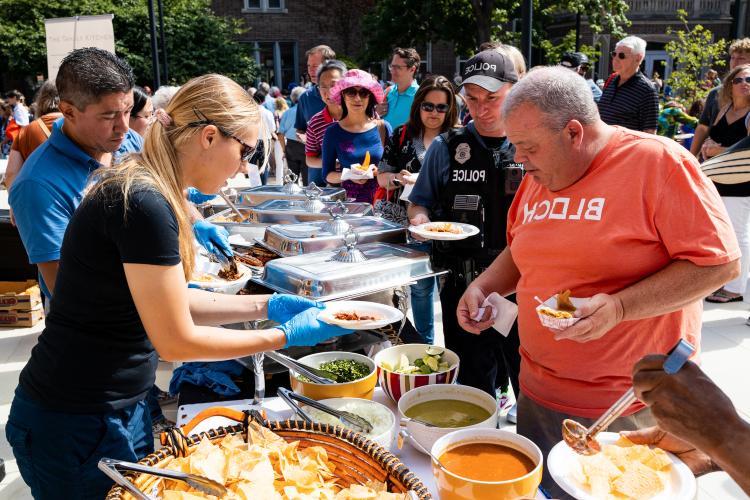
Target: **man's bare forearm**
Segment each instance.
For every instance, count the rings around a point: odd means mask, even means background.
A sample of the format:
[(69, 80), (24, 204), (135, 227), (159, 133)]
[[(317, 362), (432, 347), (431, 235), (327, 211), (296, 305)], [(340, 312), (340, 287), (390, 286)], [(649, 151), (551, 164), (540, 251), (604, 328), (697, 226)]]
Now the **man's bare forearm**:
[(479, 287), (486, 297), (494, 291), (503, 296), (510, 295), (516, 291), (516, 287), (520, 277), (520, 272), (514, 262), (509, 247), (506, 247), (501, 253), (493, 262), (471, 285)]
[(429, 211), (426, 207), (410, 203), (407, 211), (407, 215), (410, 220), (419, 215), (425, 215), (429, 220)]
[(308, 167), (317, 168), (322, 168), (322, 157), (318, 156), (306, 156), (306, 164)]
[(733, 279), (739, 274), (739, 259), (728, 263), (714, 266), (699, 266), (685, 260), (678, 260), (671, 263), (659, 271), (613, 295), (621, 301), (624, 310), (623, 321), (635, 320), (657, 316), (675, 311), (703, 298)]
[(721, 422), (721, 426), (727, 437), (715, 450), (702, 450), (710, 456), (713, 462), (717, 465), (733, 479), (734, 479), (746, 494), (750, 495), (750, 474), (748, 473), (750, 465), (750, 424), (737, 415), (736, 419)]

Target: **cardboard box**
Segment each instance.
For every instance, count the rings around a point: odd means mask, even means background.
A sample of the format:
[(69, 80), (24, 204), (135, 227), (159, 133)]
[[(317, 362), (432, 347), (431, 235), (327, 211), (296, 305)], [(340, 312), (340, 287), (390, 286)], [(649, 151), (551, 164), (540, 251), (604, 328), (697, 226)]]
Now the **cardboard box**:
[(41, 293), (38, 285), (35, 280), (28, 280), (24, 282), (0, 281), (0, 313), (11, 311), (23, 311), (28, 312), (34, 309), (41, 304)]
[(0, 310), (0, 327), (30, 327), (35, 325), (44, 318), (44, 312), (42, 304), (38, 304), (36, 307), (29, 311), (15, 310)]

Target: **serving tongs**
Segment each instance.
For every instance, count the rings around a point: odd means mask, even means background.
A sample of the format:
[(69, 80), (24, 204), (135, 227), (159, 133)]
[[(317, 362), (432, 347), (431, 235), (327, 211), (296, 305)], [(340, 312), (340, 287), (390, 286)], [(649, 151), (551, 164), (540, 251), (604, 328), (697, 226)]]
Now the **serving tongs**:
[(221, 498), (228, 493), (226, 488), (218, 482), (199, 475), (146, 466), (141, 464), (117, 460), (109, 458), (102, 458), (98, 463), (98, 468), (114, 481), (140, 500), (150, 500), (152, 499), (121, 474), (121, 471), (129, 471), (147, 474), (187, 483), (191, 487), (201, 492)]
[(268, 351), (265, 353), (269, 358), (285, 367), (298, 373), (306, 377), (315, 383), (322, 384), (332, 384), (338, 382), (338, 377), (333, 373), (306, 365), (290, 357), (275, 351)]
[(229, 198), (224, 191), (220, 189), (218, 193), (220, 197), (224, 200), (227, 205), (239, 218), (238, 222), (243, 222), (247, 218), (236, 206)]
[(217, 259), (221, 262), (223, 270), (227, 270), (234, 275), (240, 275), (236, 260), (234, 256), (226, 253), (223, 248), (217, 245), (214, 245), (220, 253), (220, 255), (217, 255)]
[[(604, 430), (637, 400), (634, 390), (632, 386), (598, 419), (588, 429), (573, 419), (564, 419), (562, 427), (563, 440), (576, 452), (582, 455), (592, 455), (601, 451), (601, 447), (595, 436)], [(664, 363), (663, 368), (667, 374), (677, 373), (688, 359), (695, 351), (695, 346), (684, 340), (680, 340), (669, 352), (668, 356)]]
[(303, 396), (285, 388), (281, 387), (277, 389), (277, 393), (293, 411), (302, 417), (307, 423), (312, 423), (315, 421), (294, 401), (299, 401), (311, 407), (319, 410), (338, 418), (344, 424), (351, 427), (360, 432), (368, 433), (372, 431), (373, 427), (371, 423), (362, 417), (350, 412), (335, 409), (318, 401)]

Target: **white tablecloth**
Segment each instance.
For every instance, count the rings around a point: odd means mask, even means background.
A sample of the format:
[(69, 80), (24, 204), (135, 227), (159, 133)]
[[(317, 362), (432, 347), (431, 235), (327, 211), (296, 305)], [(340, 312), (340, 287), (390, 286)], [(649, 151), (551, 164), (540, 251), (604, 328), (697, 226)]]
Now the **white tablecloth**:
[[(406, 442), (400, 451), (396, 446), (395, 437), (391, 447), (391, 452), (400, 458), (405, 465), (420, 478), (437, 500), (437, 491), (428, 456), (418, 451)], [(252, 405), (252, 400), (238, 400), (216, 403), (185, 405), (178, 407), (177, 426), (183, 426), (202, 410), (214, 406), (223, 406), (242, 410), (259, 407)], [(265, 399), (261, 407), (267, 411), (269, 418), (287, 419), (292, 416), (292, 411), (279, 397)], [(236, 422), (220, 417), (213, 417), (208, 419), (194, 429), (193, 433), (198, 433), (221, 426), (237, 424)], [(373, 400), (385, 405), (398, 416), (397, 407), (383, 391), (380, 387), (376, 387)], [(541, 499), (546, 498), (539, 492), (536, 498)]]

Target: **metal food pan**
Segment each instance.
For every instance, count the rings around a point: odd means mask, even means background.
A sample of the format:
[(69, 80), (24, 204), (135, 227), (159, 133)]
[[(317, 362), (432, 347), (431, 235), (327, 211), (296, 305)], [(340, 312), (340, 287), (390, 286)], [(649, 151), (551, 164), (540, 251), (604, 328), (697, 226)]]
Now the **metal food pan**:
[[(331, 217), (328, 210), (337, 206), (335, 202), (322, 202), (322, 207), (318, 210), (312, 211), (304, 209), (306, 201), (298, 200), (269, 200), (257, 206), (246, 209), (250, 212), (250, 221), (257, 224), (289, 224), (326, 220)], [(366, 203), (344, 203), (348, 217), (359, 217), (373, 214), (372, 204)]]
[[(238, 191), (237, 204), (244, 206), (256, 206), (268, 200), (306, 200), (307, 198), (304, 189), (297, 193), (292, 194), (285, 191), (285, 186), (279, 185), (265, 185)], [(346, 201), (346, 191), (342, 188), (324, 187), (318, 198), (322, 201)]]
[[(264, 246), (273, 250), (283, 256), (291, 256), (341, 248), (344, 244), (344, 237), (340, 234), (334, 234), (323, 229), (329, 221), (316, 221), (302, 224), (275, 225), (267, 226), (263, 240)], [(405, 244), (407, 240), (406, 228), (400, 225), (382, 218), (373, 216), (363, 216), (361, 217), (345, 217), (341, 219), (348, 223), (356, 234), (360, 245), (375, 242), (383, 242), (401, 244)], [(302, 227), (312, 229), (306, 236), (298, 230)]]

